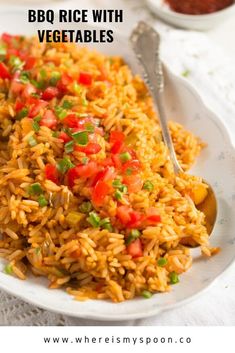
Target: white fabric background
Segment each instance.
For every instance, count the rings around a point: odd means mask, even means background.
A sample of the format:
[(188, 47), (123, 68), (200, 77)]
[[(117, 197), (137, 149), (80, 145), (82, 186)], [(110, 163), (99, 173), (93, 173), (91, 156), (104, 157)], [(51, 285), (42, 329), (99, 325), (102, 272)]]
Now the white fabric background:
[[(231, 44), (232, 48), (231, 52), (235, 54), (235, 45), (234, 32), (229, 36), (230, 40), (226, 37), (220, 48), (215, 43), (222, 40), (223, 34), (216, 29), (210, 35), (196, 32), (173, 29), (151, 15), (146, 8), (143, 0), (111, 0), (83, 0), (75, 1), (64, 1), (63, 7), (74, 8), (102, 7), (107, 8), (125, 8), (125, 23), (118, 26), (118, 30), (128, 33), (135, 24), (138, 19), (144, 19), (153, 24), (162, 35), (162, 55), (164, 60), (174, 72), (180, 75), (186, 70), (190, 73), (187, 78), (198, 90), (207, 104), (226, 123), (235, 144), (235, 73), (234, 62), (224, 52)], [(220, 279), (215, 282), (211, 288), (196, 300), (180, 308), (166, 312), (152, 318), (122, 322), (104, 322), (76, 319), (42, 310), (21, 301), (5, 293), (0, 290), (0, 325), (106, 325), (183, 325), (187, 326), (214, 325), (235, 325), (235, 265)]]

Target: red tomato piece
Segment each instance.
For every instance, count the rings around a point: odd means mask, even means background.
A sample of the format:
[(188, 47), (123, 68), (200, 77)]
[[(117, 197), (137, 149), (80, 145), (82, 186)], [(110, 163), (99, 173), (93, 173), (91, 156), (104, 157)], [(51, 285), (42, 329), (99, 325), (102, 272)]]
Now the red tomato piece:
[(59, 91), (57, 87), (47, 87), (43, 93), (42, 95), (42, 99), (43, 99), (47, 101), (52, 99), (58, 96), (59, 95)]
[(135, 174), (138, 173), (141, 167), (140, 161), (138, 160), (130, 160), (123, 164), (122, 169), (122, 171), (125, 175), (129, 170), (131, 174)]
[(0, 62), (0, 78), (5, 79), (10, 79), (11, 77), (10, 73), (6, 65), (2, 62)]
[(55, 128), (57, 125), (57, 120), (56, 116), (52, 110), (46, 110), (42, 118), (39, 123), (41, 126), (45, 126), (51, 129)]
[(92, 75), (90, 73), (86, 72), (80, 72), (78, 82), (83, 85), (90, 86), (92, 83)]
[(142, 245), (140, 239), (136, 239), (136, 240), (131, 243), (131, 244), (127, 246), (127, 250), (128, 254), (132, 256), (132, 258), (137, 258), (143, 256)]
[(125, 225), (130, 222), (131, 218), (130, 216), (130, 212), (133, 210), (128, 206), (122, 205), (124, 206), (121, 206), (117, 207), (117, 216), (120, 221), (123, 225)]
[(25, 62), (24, 69), (26, 70), (30, 70), (34, 67), (36, 62), (36, 58), (31, 56), (27, 57)]
[(69, 114), (64, 118), (62, 122), (67, 126), (71, 128), (77, 128), (75, 129), (79, 128), (83, 129), (84, 127), (84, 123), (82, 122), (81, 121), (77, 115), (73, 113)]
[(119, 131), (112, 131), (110, 134), (109, 138), (109, 142), (112, 143), (114, 143), (118, 141), (124, 142), (125, 137), (124, 133), (123, 133)]
[(58, 139), (60, 139), (65, 143), (69, 142), (70, 141), (71, 141), (70, 135), (69, 137), (64, 131), (61, 131), (58, 137)]
[(111, 157), (108, 157), (106, 158), (101, 161), (100, 160), (100, 165), (105, 166), (103, 167), (110, 166), (114, 166), (114, 163)]
[(146, 215), (146, 219), (148, 223), (149, 224), (153, 225), (157, 223), (161, 222), (161, 216), (159, 215), (159, 211), (155, 208), (154, 207), (150, 207), (147, 211)]
[(99, 144), (90, 142), (85, 146), (84, 147), (82, 146), (75, 146), (75, 150), (83, 152), (88, 155), (95, 154), (96, 154), (101, 151), (101, 146)]
[(25, 104), (22, 102), (17, 98), (15, 104), (15, 111), (18, 112), (23, 109), (23, 108)]
[(79, 177), (83, 178), (87, 178), (91, 177), (98, 172), (98, 168), (96, 162), (92, 161), (91, 161), (86, 165), (79, 165), (73, 168), (69, 169), (68, 174), (67, 172), (68, 179), (68, 183), (70, 187), (73, 187), (75, 179), (79, 178)]
[(94, 188), (93, 187), (92, 196), (92, 202), (97, 206), (101, 206), (103, 203), (105, 198), (108, 194), (110, 192), (110, 188), (108, 184), (105, 182), (101, 180), (99, 180), (96, 184)]
[(120, 141), (116, 141), (112, 146), (111, 149), (111, 153), (116, 154), (121, 152), (124, 145), (124, 144), (123, 142), (119, 140)]
[(73, 82), (73, 78), (69, 75), (67, 73), (63, 73), (62, 77), (61, 78), (57, 83), (57, 88), (59, 89), (60, 93), (64, 94), (65, 93), (68, 91), (68, 86)]
[(127, 224), (127, 227), (130, 228), (137, 228), (141, 226), (143, 222), (145, 217), (140, 212), (136, 211), (131, 211), (130, 213), (129, 211), (130, 220)]
[(111, 157), (112, 160), (114, 165), (117, 169), (120, 169), (122, 167), (122, 163), (118, 154), (113, 154)]
[(41, 109), (45, 108), (48, 104), (46, 101), (40, 100), (36, 100), (36, 101), (30, 109), (29, 113), (29, 117), (33, 118), (40, 113)]
[(45, 167), (45, 178), (52, 181), (53, 182), (57, 184), (58, 184), (59, 180), (59, 174), (57, 169), (56, 166), (49, 164), (48, 163)]
[(129, 193), (135, 193), (141, 190), (143, 186), (143, 182), (141, 177), (137, 175), (131, 175), (129, 176), (124, 176), (123, 181), (124, 184), (128, 186), (128, 189)]
[(5, 43), (10, 44), (14, 36), (13, 36), (9, 34), (4, 32), (1, 37), (1, 38)]

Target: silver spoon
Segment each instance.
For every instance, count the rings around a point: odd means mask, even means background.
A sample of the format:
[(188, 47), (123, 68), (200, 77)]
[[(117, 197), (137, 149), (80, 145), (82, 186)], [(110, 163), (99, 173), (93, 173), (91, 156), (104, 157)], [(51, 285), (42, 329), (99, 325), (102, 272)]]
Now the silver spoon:
[[(144, 79), (150, 90), (156, 107), (158, 108), (159, 118), (164, 142), (168, 148), (171, 161), (172, 161), (175, 174), (184, 173), (177, 159), (174, 147), (168, 127), (163, 98), (164, 92), (164, 78), (160, 56), (160, 36), (153, 28), (141, 20), (133, 31), (130, 38), (131, 43), (138, 60), (142, 67), (144, 72)], [(205, 214), (206, 227), (209, 235), (211, 234), (215, 224), (217, 215), (217, 203), (214, 191), (213, 190), (209, 183), (204, 180), (202, 181), (208, 185), (208, 193), (205, 199), (198, 205), (196, 207)], [(184, 244), (191, 247), (196, 247), (200, 245), (192, 240), (194, 239), (188, 238), (184, 240)]]

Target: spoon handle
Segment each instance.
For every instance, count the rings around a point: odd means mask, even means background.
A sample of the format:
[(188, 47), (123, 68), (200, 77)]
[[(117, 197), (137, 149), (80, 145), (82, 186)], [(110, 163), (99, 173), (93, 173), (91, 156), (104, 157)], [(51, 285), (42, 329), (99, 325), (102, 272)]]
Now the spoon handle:
[(150, 90), (155, 104), (158, 109), (159, 117), (160, 122), (164, 141), (169, 151), (171, 160), (173, 164), (175, 175), (182, 171), (177, 159), (170, 133), (167, 122), (167, 119), (165, 111), (163, 94), (164, 96), (164, 78), (161, 60), (160, 59), (160, 37), (158, 33), (151, 27), (147, 24), (141, 20), (133, 31), (130, 38), (131, 43), (134, 51), (139, 62), (143, 69), (144, 73), (144, 79)]

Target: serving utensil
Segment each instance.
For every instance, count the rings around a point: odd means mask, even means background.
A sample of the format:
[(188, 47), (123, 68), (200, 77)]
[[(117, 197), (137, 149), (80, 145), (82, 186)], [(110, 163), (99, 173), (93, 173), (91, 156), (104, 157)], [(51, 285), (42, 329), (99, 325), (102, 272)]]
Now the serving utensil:
[[(138, 60), (144, 71), (144, 79), (149, 88), (156, 106), (158, 110), (158, 114), (162, 131), (163, 139), (169, 151), (169, 155), (172, 162), (175, 174), (185, 173), (178, 162), (168, 126), (164, 103), (164, 75), (162, 67), (162, 63), (160, 57), (160, 36), (153, 28), (141, 20), (133, 31), (130, 37), (130, 42)], [(217, 203), (214, 191), (210, 184), (203, 179), (203, 183), (207, 184), (208, 188), (208, 193), (205, 199), (199, 204), (196, 207), (205, 214), (205, 219), (207, 231), (209, 235), (212, 233), (216, 220), (217, 214)], [(194, 239), (189, 238), (185, 239), (184, 245), (191, 247), (196, 247), (200, 245), (193, 240)]]

